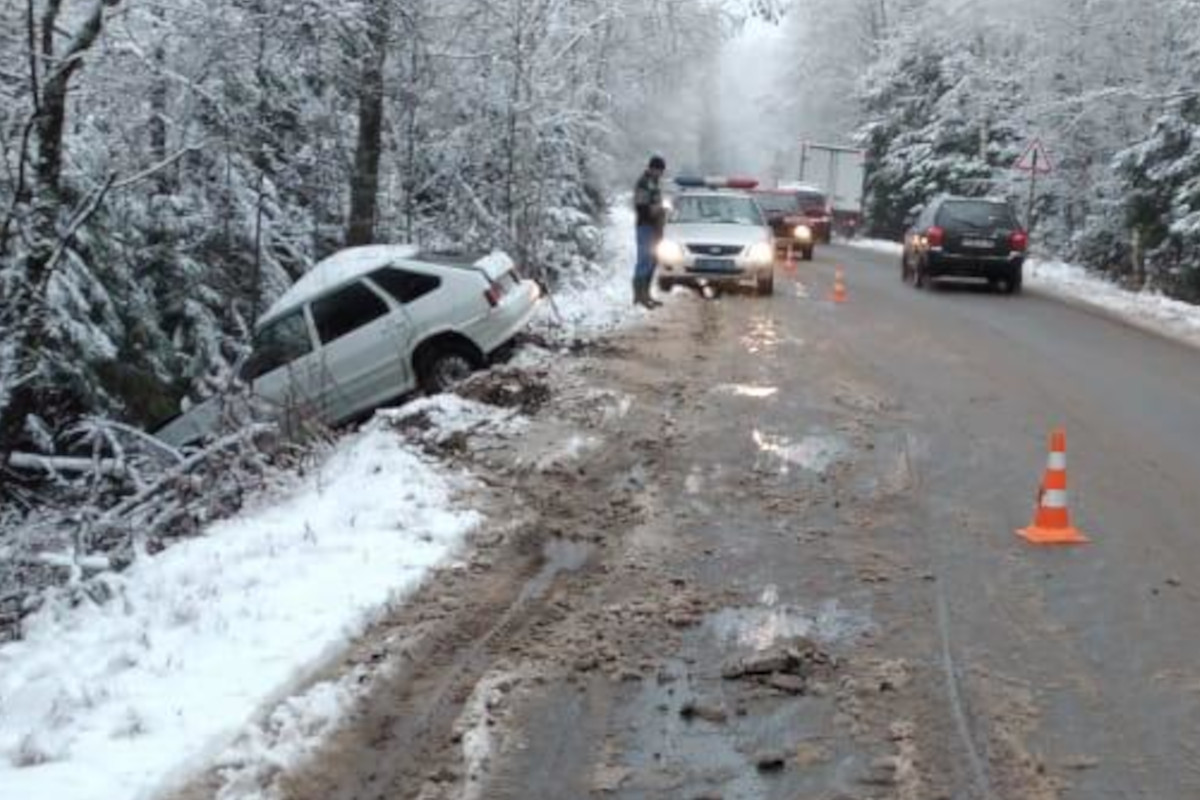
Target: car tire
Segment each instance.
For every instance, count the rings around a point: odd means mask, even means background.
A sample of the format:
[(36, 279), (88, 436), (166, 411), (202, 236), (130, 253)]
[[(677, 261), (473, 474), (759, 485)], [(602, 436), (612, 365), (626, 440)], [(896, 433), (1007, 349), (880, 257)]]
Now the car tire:
[(810, 246), (805, 248), (802, 254), (803, 261), (812, 261), (814, 256), (814, 248)]
[(914, 287), (918, 289), (929, 289), (931, 286), (931, 280), (926, 271), (926, 268), (919, 262), (914, 266), (913, 281)]
[(435, 346), (421, 361), (417, 368), (420, 387), (426, 394), (439, 394), (447, 391), (468, 377), (481, 366), (477, 354), (465, 344), (454, 342), (446, 342)]
[(657, 286), (660, 292), (668, 295), (674, 287), (675, 283), (669, 279), (665, 278), (659, 278), (657, 281)]
[(901, 274), (902, 282), (906, 284), (910, 283), (912, 280), (912, 274), (906, 257), (902, 255), (901, 260)]
[(1023, 287), (1023, 277), (1020, 269), (1016, 270), (1007, 278), (1005, 288), (1007, 294), (1014, 295), (1021, 294)]
[(769, 296), (773, 295), (774, 280), (774, 276), (773, 272), (769, 272), (764, 275), (758, 275), (756, 287), (758, 295), (763, 296)]

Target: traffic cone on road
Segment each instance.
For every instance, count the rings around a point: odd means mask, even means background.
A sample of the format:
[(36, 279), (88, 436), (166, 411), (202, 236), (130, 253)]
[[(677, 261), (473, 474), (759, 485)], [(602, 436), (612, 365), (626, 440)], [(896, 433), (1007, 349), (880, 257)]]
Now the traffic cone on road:
[(835, 303), (843, 303), (847, 301), (847, 294), (844, 279), (844, 273), (843, 266), (836, 266), (834, 286), (831, 295), (831, 300)]
[(1034, 519), (1030, 526), (1017, 531), (1018, 535), (1034, 544), (1049, 545), (1083, 544), (1089, 541), (1082, 533), (1071, 525), (1068, 506), (1066, 462), (1066, 433), (1062, 428), (1052, 431), (1047, 466), (1039, 490)]

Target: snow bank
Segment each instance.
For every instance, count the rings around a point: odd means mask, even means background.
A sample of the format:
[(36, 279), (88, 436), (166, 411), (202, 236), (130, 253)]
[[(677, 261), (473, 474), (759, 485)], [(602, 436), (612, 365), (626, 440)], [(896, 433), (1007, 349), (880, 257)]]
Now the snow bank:
[(1136, 325), (1164, 335), (1200, 346), (1200, 307), (1170, 298), (1156, 292), (1136, 292), (1124, 289), (1078, 266), (1056, 261), (1031, 260), (1026, 266), (1025, 284), (1045, 293), (1094, 306), (1114, 314)]
[[(557, 288), (552, 298), (568, 334), (577, 337), (592, 336), (610, 331), (632, 320), (644, 320), (651, 312), (632, 306), (632, 283), (633, 267), (636, 258), (634, 210), (628, 197), (618, 197), (613, 200), (604, 231), (604, 254), (602, 262), (595, 270), (570, 278)], [(558, 323), (544, 318), (542, 324), (552, 326)]]
[[(415, 587), (429, 568), (446, 558), (480, 519), (476, 513), (452, 509), (455, 481), (434, 468), (380, 422), (345, 440), (317, 470), (275, 503), (213, 526), (204, 537), (179, 544), (108, 579), (109, 601), (72, 607), (52, 602), (28, 621), (27, 639), (0, 648), (0, 778), (3, 797), (90, 800), (148, 797), (184, 770), (200, 766), (235, 739), (259, 709), (289, 692), (329, 655), (347, 644), (389, 600)], [(346, 692), (309, 692), (324, 721), (336, 717)], [(273, 714), (285, 728), (294, 710), (285, 705)]]

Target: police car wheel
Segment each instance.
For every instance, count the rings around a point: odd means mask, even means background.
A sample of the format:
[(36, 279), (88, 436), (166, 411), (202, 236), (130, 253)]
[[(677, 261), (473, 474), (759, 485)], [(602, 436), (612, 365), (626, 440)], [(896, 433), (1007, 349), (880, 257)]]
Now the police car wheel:
[(773, 287), (774, 281), (773, 274), (768, 274), (765, 276), (759, 276), (757, 280), (757, 293), (762, 296), (768, 296), (773, 294)]

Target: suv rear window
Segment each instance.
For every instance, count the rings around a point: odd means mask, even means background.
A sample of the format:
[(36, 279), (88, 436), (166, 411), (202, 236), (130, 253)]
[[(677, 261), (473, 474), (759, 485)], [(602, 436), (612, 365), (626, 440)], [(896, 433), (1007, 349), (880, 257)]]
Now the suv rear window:
[(441, 283), (441, 279), (435, 276), (427, 275), (391, 267), (372, 272), (368, 277), (401, 304), (408, 304), (439, 287)]
[(999, 228), (1013, 228), (1017, 227), (1015, 218), (1011, 209), (1007, 204), (984, 201), (950, 201), (943, 204), (937, 215), (937, 224), (947, 227), (957, 227), (980, 230), (989, 230)]
[(388, 309), (386, 303), (368, 287), (360, 282), (355, 282), (328, 296), (312, 302), (312, 313), (317, 330), (322, 343), (329, 343), (386, 314)]

